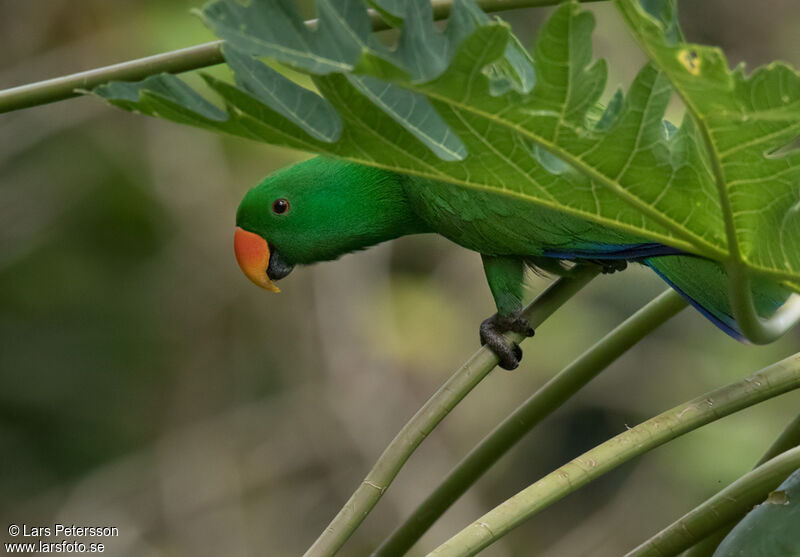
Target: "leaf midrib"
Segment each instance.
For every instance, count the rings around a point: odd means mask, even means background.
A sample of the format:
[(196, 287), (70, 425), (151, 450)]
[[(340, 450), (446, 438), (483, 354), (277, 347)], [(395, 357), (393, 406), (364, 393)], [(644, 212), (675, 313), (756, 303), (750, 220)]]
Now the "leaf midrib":
[[(510, 129), (533, 141), (555, 156), (566, 160), (571, 163), (573, 167), (582, 172), (591, 179), (600, 183), (612, 190), (625, 201), (671, 232), (675, 233), (685, 241), (699, 255), (705, 255), (711, 258), (716, 259), (727, 256), (727, 252), (710, 243), (704, 239), (692, 233), (628, 192), (624, 187), (597, 171), (574, 154), (514, 123), (501, 118), (497, 118), (491, 113), (486, 112), (436, 93), (425, 91), (423, 94), (455, 107), (461, 110), (475, 115)], [(408, 89), (422, 93), (420, 89), (413, 87), (413, 82)], [(676, 238), (669, 238), (669, 242), (674, 244)], [(619, 221), (612, 221), (616, 227)]]
[[(583, 219), (590, 220), (602, 225), (625, 231), (637, 236), (648, 236), (652, 239), (661, 242), (668, 241), (670, 245), (685, 251), (692, 252), (696, 246), (692, 243), (669, 237), (650, 230), (634, 227), (622, 222), (605, 218), (595, 213), (589, 213), (558, 203), (549, 203), (539, 198), (528, 195), (501, 187), (487, 187), (486, 185), (459, 179), (447, 174), (435, 173), (428, 174), (426, 172), (378, 163), (373, 160), (365, 161), (354, 157), (340, 156), (341, 158), (383, 169), (428, 179), (451, 183), (478, 190), (524, 200), (542, 206), (564, 212)], [(375, 131), (356, 114), (348, 110), (351, 117), (348, 121), (356, 122), (364, 129), (371, 133)], [(417, 161), (422, 166), (431, 167), (428, 163), (405, 151), (400, 151)], [(341, 108), (346, 105), (339, 96), (337, 105)], [(390, 142), (386, 144), (397, 150), (397, 146)], [(382, 141), (386, 142), (385, 138), (377, 134)], [(331, 91), (335, 96), (338, 92)]]

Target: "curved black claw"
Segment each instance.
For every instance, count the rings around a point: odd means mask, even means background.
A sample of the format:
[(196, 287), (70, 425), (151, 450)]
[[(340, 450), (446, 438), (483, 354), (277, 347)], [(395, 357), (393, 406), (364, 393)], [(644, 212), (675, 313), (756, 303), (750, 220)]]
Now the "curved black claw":
[(496, 314), (480, 323), (480, 342), (490, 348), (498, 357), (500, 367), (507, 370), (513, 370), (518, 366), (522, 357), (522, 351), (518, 344), (507, 339), (504, 334), (508, 332), (516, 332), (529, 337), (534, 336), (534, 330), (525, 318), (516, 315), (506, 316)]
[(602, 274), (611, 274), (623, 271), (627, 268), (628, 262), (623, 259), (597, 259), (589, 261), (600, 266)]

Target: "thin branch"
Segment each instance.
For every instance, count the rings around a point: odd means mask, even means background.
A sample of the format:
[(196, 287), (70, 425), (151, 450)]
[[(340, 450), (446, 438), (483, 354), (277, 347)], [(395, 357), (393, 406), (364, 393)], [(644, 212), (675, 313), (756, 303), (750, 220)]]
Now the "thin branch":
[[(792, 293), (787, 301), (770, 316), (766, 318), (760, 316), (755, 307), (750, 273), (744, 266), (743, 259), (727, 262), (726, 269), (729, 278), (731, 307), (737, 322), (743, 334), (752, 342), (756, 344), (768, 344), (779, 338), (800, 322), (800, 295)], [(740, 258), (738, 250), (730, 249), (731, 253)]]
[[(222, 40), (207, 43), (147, 57), (29, 84), (19, 86), (0, 91), (0, 113), (41, 105), (80, 96), (82, 91), (89, 90), (110, 81), (137, 81), (152, 75), (164, 72), (176, 74), (224, 63), (221, 51)], [(560, 0), (478, 0), (478, 4), (487, 12), (494, 12), (522, 8), (556, 5)], [(433, 15), (436, 20), (444, 19), (449, 15), (453, 0), (432, 0)], [(389, 25), (374, 10), (370, 10), (373, 29), (377, 31), (388, 29)], [(305, 22), (309, 28), (315, 28), (318, 22), (314, 19)], [(586, 3), (600, 0), (581, 0)]]
[(660, 532), (627, 554), (626, 557), (663, 557), (676, 555), (690, 546), (699, 539), (750, 510), (753, 506), (763, 502), (768, 493), (778, 487), (792, 472), (800, 467), (800, 447), (796, 447), (777, 456), (749, 472)]
[(490, 433), (461, 461), (398, 529), (380, 545), (374, 555), (385, 557), (405, 554), (443, 513), (502, 456), (540, 422), (554, 411), (625, 352), (652, 331), (686, 307), (684, 299), (670, 288), (634, 314), (552, 378)]
[[(383, 452), (369, 473), (329, 525), (306, 553), (306, 557), (332, 556), (342, 546), (378, 502), (404, 464), (418, 446), (453, 408), (497, 365), (498, 359), (487, 347), (481, 347), (460, 369), (456, 371), (404, 426)], [(568, 276), (560, 278), (526, 307), (523, 314), (535, 329), (598, 274), (598, 267), (576, 267)], [(524, 340), (520, 334), (511, 333), (507, 336), (516, 342)]]
[(90, 90), (108, 81), (138, 81), (148, 76), (164, 72), (173, 73), (181, 73), (218, 64), (224, 62), (220, 47), (223, 41), (215, 41), (203, 44), (95, 69), (12, 88), (0, 91), (0, 113), (4, 113), (63, 100), (80, 96), (82, 91)]
[(786, 427), (761, 458), (755, 466), (760, 466), (778, 455), (796, 447), (800, 446), (800, 415), (798, 415)]
[[(724, 526), (708, 535), (697, 543), (684, 553), (682, 557), (711, 557), (727, 535), (739, 521), (734, 519)], [(742, 514), (739, 519), (743, 518)]]
[(563, 466), (509, 499), (476, 521), (429, 554), (436, 557), (471, 556), (485, 548), (533, 515), (563, 497), (618, 466), (679, 436), (742, 409), (800, 387), (800, 353), (770, 366), (742, 380), (714, 390), (657, 416), (605, 442)]
[[(699, 541), (685, 553), (684, 557), (711, 557), (719, 545), (735, 526), (747, 514), (746, 510)], [(800, 446), (800, 413), (791, 423), (787, 425), (781, 434), (760, 459), (756, 466), (761, 465), (780, 454), (796, 447)]]

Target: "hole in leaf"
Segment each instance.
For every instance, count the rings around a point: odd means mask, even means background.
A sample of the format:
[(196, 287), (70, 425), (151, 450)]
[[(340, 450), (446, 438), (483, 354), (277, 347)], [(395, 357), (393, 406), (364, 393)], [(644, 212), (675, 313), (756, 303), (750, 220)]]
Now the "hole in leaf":
[(695, 49), (683, 49), (678, 54), (678, 60), (691, 74), (696, 76), (700, 74), (701, 62), (702, 61), (698, 53)]
[(686, 107), (680, 95), (674, 94), (671, 96), (665, 112), (665, 119), (678, 127), (683, 120), (687, 116)]
[(798, 135), (791, 140), (791, 141), (780, 147), (764, 152), (764, 156), (769, 159), (778, 159), (790, 156), (800, 152), (800, 135)]
[(786, 491), (780, 490), (778, 491), (770, 492), (765, 502), (766, 504), (779, 505), (785, 506), (790, 504), (789, 497)]

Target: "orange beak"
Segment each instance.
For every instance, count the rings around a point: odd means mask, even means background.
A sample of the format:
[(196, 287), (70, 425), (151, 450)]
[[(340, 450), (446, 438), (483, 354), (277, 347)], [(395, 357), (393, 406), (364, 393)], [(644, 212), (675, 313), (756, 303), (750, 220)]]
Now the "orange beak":
[(234, 249), (237, 262), (247, 278), (260, 287), (273, 292), (281, 292), (267, 274), (270, 258), (268, 242), (256, 234), (237, 227), (234, 238)]

